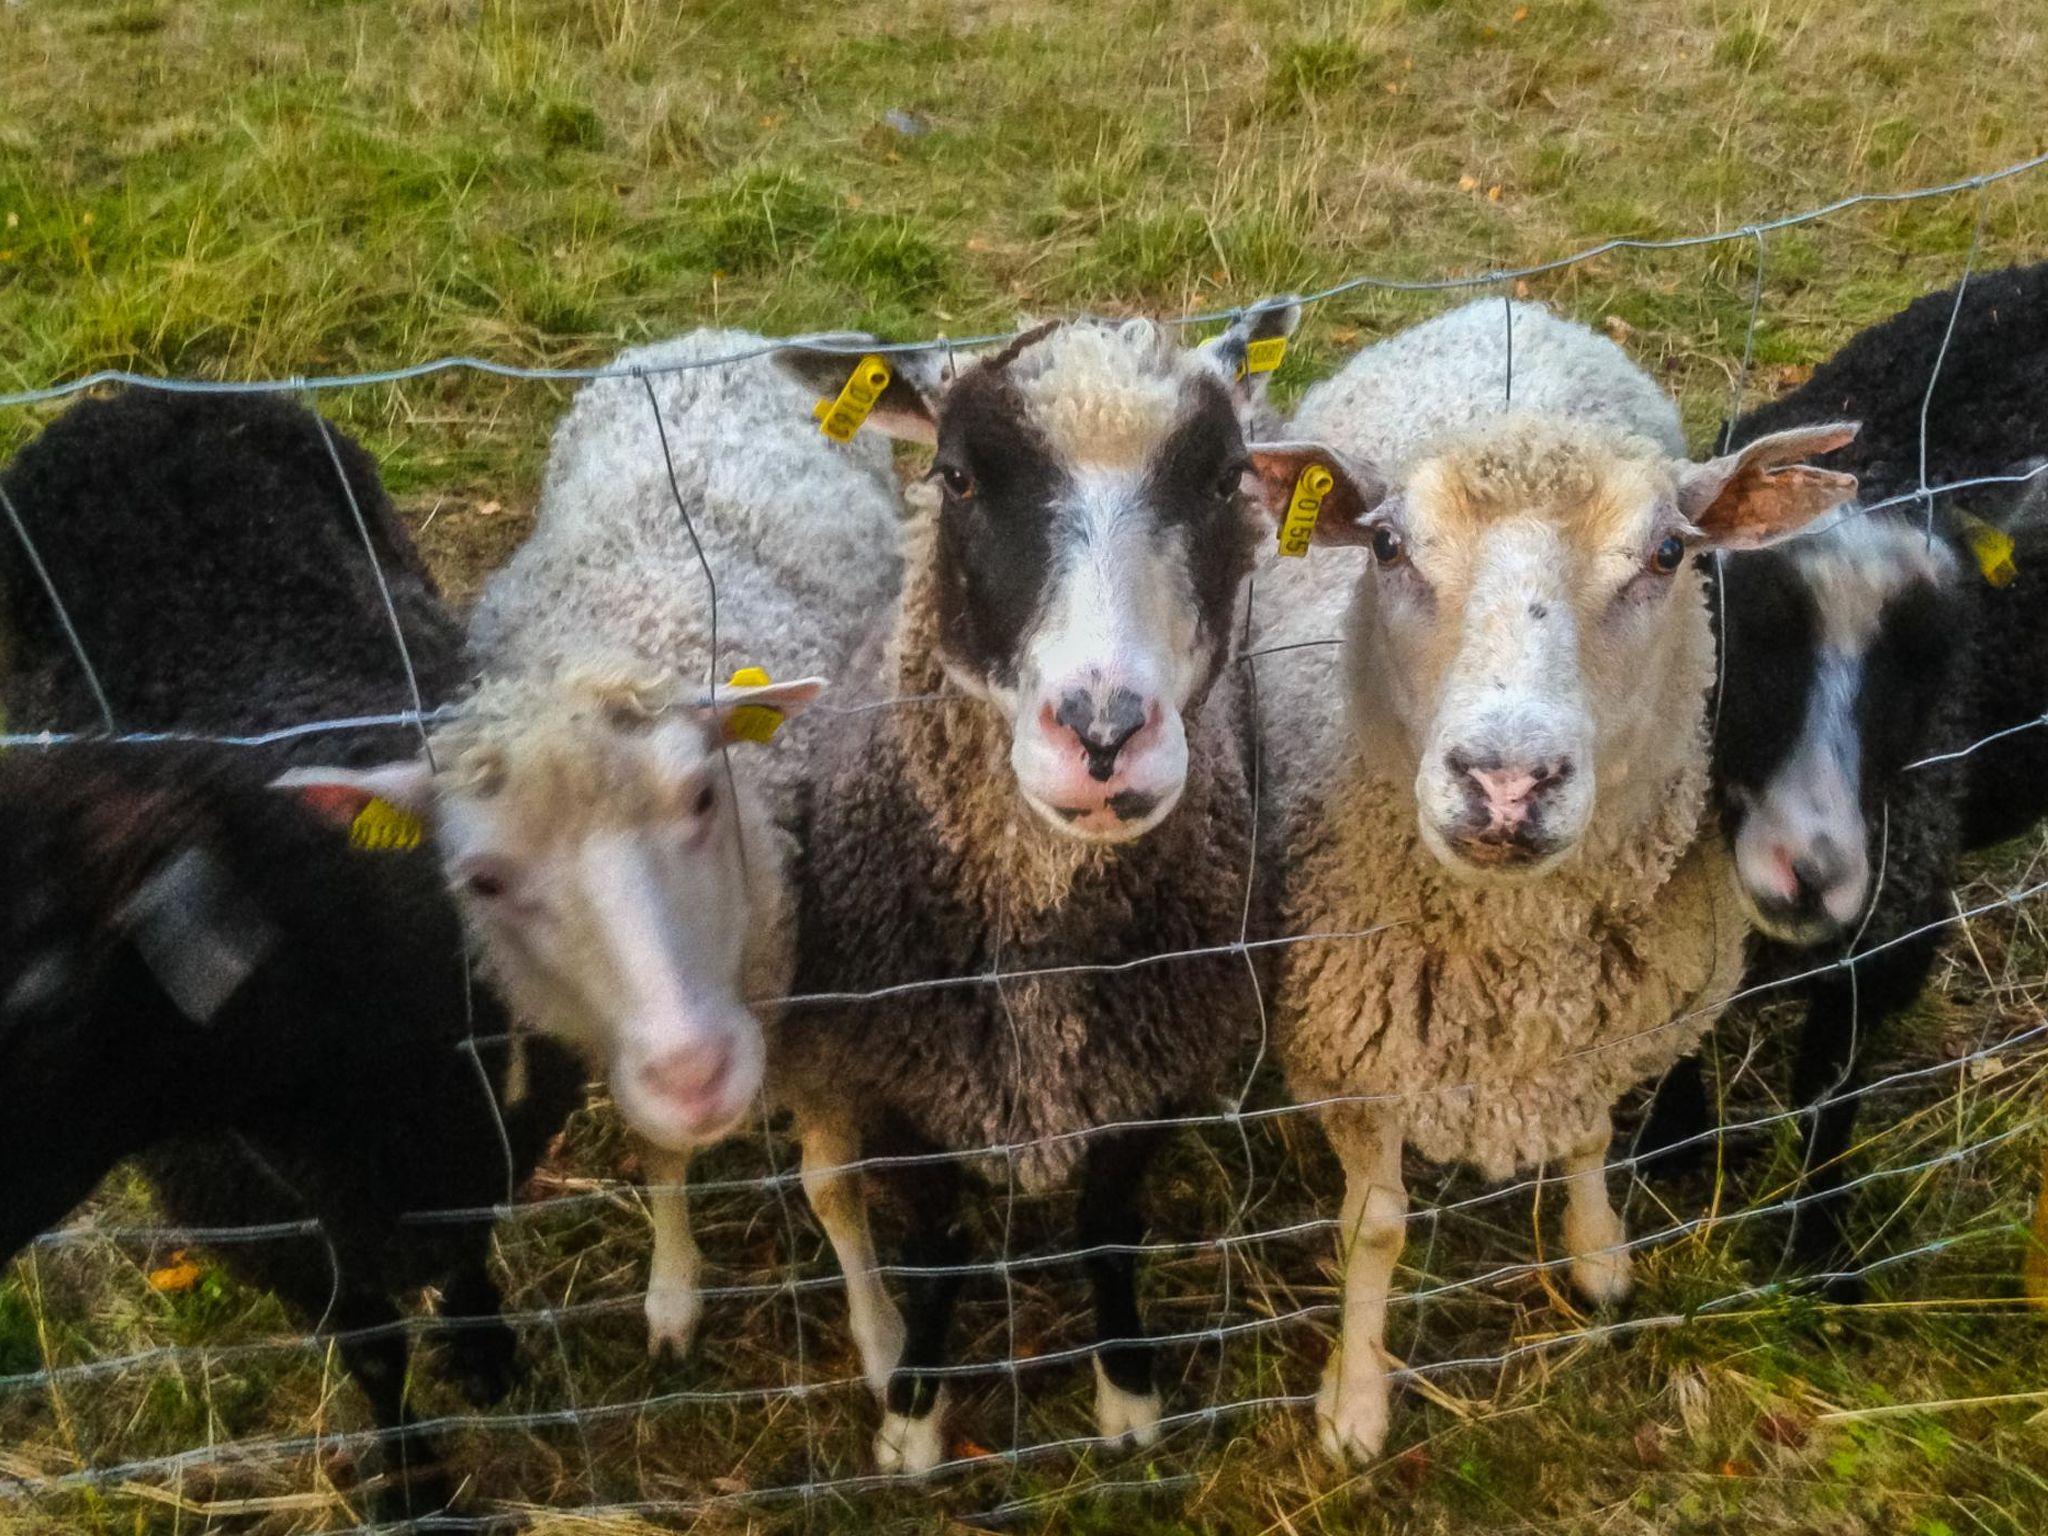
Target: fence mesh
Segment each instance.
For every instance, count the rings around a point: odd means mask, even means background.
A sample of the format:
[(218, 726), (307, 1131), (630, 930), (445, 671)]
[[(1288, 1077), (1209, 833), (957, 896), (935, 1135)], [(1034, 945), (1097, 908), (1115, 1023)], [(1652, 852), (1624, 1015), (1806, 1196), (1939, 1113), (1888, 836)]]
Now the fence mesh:
[[(419, 1522), (431, 1531), (502, 1529), (508, 1516), (596, 1531), (736, 1512), (779, 1526), (847, 1506), (874, 1520), (917, 1520), (926, 1497), (870, 1470), (874, 1407), (845, 1334), (841, 1279), (800, 1199), (794, 1149), (771, 1125), (704, 1156), (688, 1193), (710, 1271), (705, 1324), (689, 1363), (648, 1361), (640, 1313), (647, 1258), (645, 1197), (617, 1128), (600, 1104), (578, 1115), (561, 1154), (501, 1206), (414, 1212), (419, 1223), (490, 1223), (530, 1376), (500, 1408), (468, 1412), (423, 1373), (414, 1393), (478, 1495), (472, 1509)], [(1303, 1426), (1332, 1328), (1336, 1177), (1307, 1104), (1286, 1100), (1262, 1052), (1236, 1093), (1209, 1112), (1157, 1123), (1182, 1131), (1153, 1177), (1153, 1237), (1135, 1246), (1163, 1371), (1165, 1439), (1150, 1455), (1117, 1457), (1095, 1441), (1081, 1385), (1090, 1355), (1078, 1263), (1057, 1198), (1024, 1195), (1010, 1176), (1017, 1144), (970, 1154), (994, 1188), (977, 1215), (994, 1258), (953, 1267), (968, 1279), (947, 1374), (966, 1394), (936, 1495), (960, 1521), (1028, 1520), (1088, 1499), (1192, 1498), (1226, 1461), (1314, 1453)], [(335, 1335), (305, 1332), (271, 1303), (211, 1274), (166, 1292), (149, 1277), (177, 1253), (317, 1236), (316, 1222), (194, 1231), (155, 1223), (138, 1185), (117, 1176), (85, 1214), (35, 1242), (18, 1266), (16, 1290), (33, 1317), (34, 1357), (0, 1361), (0, 1507), (62, 1527), (82, 1499), (168, 1522), (245, 1517), (267, 1529), (397, 1529), (359, 1524), (342, 1467), (375, 1439), (338, 1363)], [(1390, 1339), (1407, 1392), (1459, 1424), (1527, 1411), (1610, 1346), (1646, 1335), (1685, 1335), (1692, 1359), (1743, 1347), (1763, 1314), (1798, 1303), (1767, 1233), (1798, 1207), (1800, 1109), (1782, 1089), (1786, 989), (1841, 962), (1745, 990), (1707, 1050), (1725, 1124), (1705, 1137), (1708, 1176), (1653, 1178), (1618, 1139), (1608, 1174), (1624, 1194), (1641, 1289), (1633, 1311), (1607, 1318), (1578, 1310), (1535, 1208), (1545, 1177), (1486, 1187), (1469, 1174), (1415, 1166)], [(1888, 1278), (1869, 1307), (2008, 1307), (2026, 1155), (2048, 1100), (2048, 936), (2041, 933), (2042, 847), (1985, 867), (1955, 888), (1934, 1008), (1879, 1047), (1890, 1054), (1854, 1096), (1870, 1100), (1850, 1186), (1865, 1244), (1849, 1274)], [(1614, 252), (1669, 253), (1719, 245), (1749, 248), (1747, 331), (1729, 370), (1728, 421), (1750, 395), (1773, 234), (1873, 203), (1974, 199), (1962, 283), (1977, 269), (1990, 188), (2048, 165), (2044, 156), (1944, 186), (1852, 197), (1781, 219), (1674, 240), (1614, 240), (1535, 266), (1416, 282), (1359, 277), (1305, 296), (1308, 307), (1364, 289), (1423, 295), (1513, 286)], [(38, 407), (110, 382), (167, 390), (317, 392), (389, 386), (456, 369), (551, 383), (607, 376), (609, 369), (520, 369), (475, 358), (445, 358), (366, 374), (253, 381), (161, 379), (114, 371), (0, 397), (0, 408)], [(781, 1002), (908, 1006), (928, 991), (1238, 954), (1256, 990), (1255, 952), (1280, 946), (1356, 942), (1353, 931), (1252, 937), (1253, 866), (1235, 942), (1124, 961), (932, 977), (867, 993), (793, 996)], [(283, 722), (258, 735), (192, 737), (115, 719), (56, 587), (44, 584), (119, 740), (261, 746), (317, 732), (434, 723), (414, 684), (408, 707), (383, 717)], [(1874, 505), (1918, 505), (2048, 472), (1928, 484), (1924, 407), (1918, 487)], [(948, 696), (832, 702), (825, 710), (982, 706)], [(1243, 650), (1251, 686), (1300, 647)], [(462, 1323), (420, 1314), (401, 1327), (421, 1339)], [(15, 732), (0, 743), (27, 749), (70, 736)], [(1930, 400), (1949, 346), (1926, 361)], [(771, 347), (686, 366), (725, 367)]]

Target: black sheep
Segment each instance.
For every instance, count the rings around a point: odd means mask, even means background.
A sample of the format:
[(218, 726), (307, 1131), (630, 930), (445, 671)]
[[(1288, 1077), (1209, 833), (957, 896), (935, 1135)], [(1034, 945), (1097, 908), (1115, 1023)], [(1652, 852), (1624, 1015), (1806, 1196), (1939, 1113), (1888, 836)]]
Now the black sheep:
[[(1961, 853), (2013, 837), (2048, 813), (2048, 729), (2025, 729), (1962, 756), (1931, 762), (2048, 711), (2048, 535), (2030, 525), (2039, 480), (1977, 488), (1848, 518), (1829, 533), (1724, 561), (1724, 679), (1712, 767), (1726, 831), (1760, 936), (1754, 946), (1751, 984), (1787, 980), (1852, 954), (1861, 958), (1795, 984), (1808, 1005), (1794, 1064), (1793, 1099), (1810, 1113), (1790, 1251), (1796, 1269), (1830, 1273), (1832, 1295), (1857, 1294), (1841, 1191), (1871, 1048), (1923, 988), (1946, 934), (1947, 898)], [(2033, 474), (2048, 443), (2048, 264), (1972, 279), (1927, 416), (1927, 484)], [(1954, 305), (1954, 291), (1928, 296), (1851, 341), (1802, 388), (1741, 420), (1735, 444), (1793, 424), (1848, 416), (1863, 422), (1861, 435), (1828, 463), (1857, 474), (1866, 507), (1919, 489), (1922, 397)], [(1667, 1078), (1637, 1147), (1647, 1153), (1700, 1134), (1709, 1121), (1697, 1058)], [(1982, 576), (1959, 513), (2010, 528), (2017, 574), (2002, 587)]]
[[(525, 1177), (578, 1098), (581, 1070), (557, 1046), (528, 1045), (528, 1094), (500, 1113), (508, 1067), (501, 1046), (470, 1055), (466, 1036), (503, 1037), (504, 1010), (466, 975), (462, 929), (430, 856), (356, 851), (320, 810), (263, 786), (298, 746), (86, 746), (12, 752), (1, 763), (0, 1098), (11, 1120), (49, 1129), (0, 1153), (0, 1255), (8, 1255), (73, 1206), (122, 1155), (139, 1153), (171, 1219), (190, 1226), (256, 1225), (318, 1217), (326, 1237), (232, 1245), (226, 1261), (342, 1337), (342, 1350), (407, 1476), (384, 1510), (439, 1508), (449, 1492), (433, 1446), (411, 1428), (403, 1398), (408, 1350), (393, 1297), (432, 1283), (444, 1286), (444, 1314), (479, 1320), (497, 1315), (485, 1224), (400, 1222), (403, 1213), (493, 1204)], [(122, 727), (217, 733), (408, 708), (410, 693), (356, 521), (316, 417), (280, 400), (136, 393), (77, 405), (19, 455), (0, 482), (63, 598)], [(0, 529), (11, 729), (95, 728), (98, 706), (16, 537)], [(362, 451), (337, 432), (332, 437), (376, 547), (429, 705), (446, 696), (464, 675), (458, 636)], [(505, 1391), (516, 1360), (503, 1322), (457, 1330), (451, 1347), (460, 1384), (480, 1402)], [(387, 728), (309, 738), (320, 755), (389, 755)]]
[[(404, 631), (421, 692), (430, 705), (449, 698), (468, 680), (460, 627), (446, 610), (363, 449), (299, 405), (275, 396), (131, 391), (71, 407), (18, 454), (0, 480), (98, 676), (119, 729), (243, 734), (316, 720), (396, 713), (413, 705), (406, 675), (362, 537), (365, 525)], [(11, 527), (0, 521), (0, 652), (8, 668), (1, 693), (10, 729), (98, 730), (102, 714), (45, 589)], [(414, 746), (411, 731), (387, 730), (307, 737), (296, 753), (325, 762), (341, 741), (362, 761), (380, 761)], [(289, 745), (265, 761), (292, 761)]]

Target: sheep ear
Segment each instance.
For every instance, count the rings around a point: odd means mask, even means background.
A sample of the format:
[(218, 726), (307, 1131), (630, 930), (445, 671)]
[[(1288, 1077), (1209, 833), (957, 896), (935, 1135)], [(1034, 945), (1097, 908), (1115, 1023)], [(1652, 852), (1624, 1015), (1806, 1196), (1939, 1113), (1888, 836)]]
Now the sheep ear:
[(1223, 332), (1203, 343), (1197, 352), (1228, 382), (1239, 400), (1247, 403), (1261, 399), (1279, 359), (1273, 353), (1284, 353), (1286, 340), (1297, 330), (1303, 307), (1295, 294), (1265, 298), (1248, 307)]
[(384, 801), (423, 819), (432, 808), (432, 770), (422, 759), (407, 759), (364, 770), (329, 767), (294, 768), (271, 780), (268, 787), (294, 794), (307, 809), (338, 825), (349, 826), (373, 799)]
[(1280, 529), (1287, 521), (1299, 487), (1305, 496), (1313, 493), (1313, 484), (1302, 483), (1311, 470), (1322, 469), (1332, 478), (1317, 505), (1310, 542), (1320, 546), (1364, 544), (1371, 537), (1367, 518), (1387, 500), (1391, 487), (1375, 466), (1313, 442), (1253, 444), (1248, 451), (1251, 465), (1244, 478), (1244, 491), (1271, 528)]
[[(864, 423), (895, 439), (931, 446), (936, 442), (936, 403), (947, 380), (947, 353), (940, 348), (878, 354), (889, 367), (890, 379), (869, 410)], [(801, 383), (827, 405), (839, 397), (869, 347), (880, 345), (875, 338), (861, 333), (838, 333), (784, 346), (773, 355), (776, 365)]]
[(807, 678), (758, 685), (719, 688), (710, 709), (711, 718), (716, 722), (721, 740), (727, 743), (745, 741), (768, 742), (783, 723), (803, 713), (828, 686), (822, 677)]
[(1859, 431), (1856, 423), (1834, 423), (1773, 433), (1737, 451), (1705, 462), (1680, 467), (1678, 496), (1680, 513), (1703, 533), (1705, 547), (1729, 550), (1757, 549), (1796, 533), (1816, 516), (1856, 496), (1858, 482), (1853, 475), (1811, 468), (1798, 461), (1845, 446)]

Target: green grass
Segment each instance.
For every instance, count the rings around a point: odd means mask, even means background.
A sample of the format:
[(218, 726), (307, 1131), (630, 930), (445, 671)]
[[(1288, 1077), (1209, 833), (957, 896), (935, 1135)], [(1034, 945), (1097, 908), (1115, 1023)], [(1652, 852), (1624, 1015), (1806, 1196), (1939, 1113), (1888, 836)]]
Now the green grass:
[[(1804, 0), (1384, 0), (1059, 6), (1033, 0), (662, 4), (652, 0), (132, 0), (0, 5), (0, 390), (111, 367), (220, 376), (344, 373), (460, 352), (527, 364), (596, 364), (627, 344), (712, 320), (776, 331), (861, 324), (895, 337), (969, 333), (1072, 308), (1179, 312), (1370, 273), (1413, 280), (1540, 261), (1612, 236), (1671, 237), (1990, 168), (2040, 148), (2039, 21), (2020, 0)], [(1686, 1324), (1439, 1376), (1404, 1402), (1389, 1457), (1355, 1477), (1325, 1468), (1299, 1413), (1233, 1415), (1143, 1461), (1060, 1455), (941, 1490), (720, 1509), (704, 1531), (951, 1529), (1004, 1498), (1038, 1501), (1023, 1523), (1072, 1532), (1483, 1533), (2023, 1536), (2048, 1519), (2048, 1328), (2013, 1304), (2035, 1146), (2023, 1138), (1957, 1166), (1875, 1184), (1860, 1204), (1865, 1230), (1894, 1250), (1952, 1235), (1963, 1242), (1885, 1274), (1868, 1306), (1841, 1313), (1774, 1296), (1719, 1316), (1694, 1309), (1771, 1273), (1755, 1223), (1724, 1222), (1650, 1252), (1634, 1315), (1690, 1314)], [(615, 1302), (596, 1320), (525, 1333), (534, 1374), (510, 1408), (627, 1405), (664, 1390), (785, 1384), (800, 1342), (813, 1377), (851, 1370), (836, 1297), (808, 1292), (801, 1332), (783, 1292), (713, 1306), (700, 1359), (650, 1366), (633, 1307), (647, 1253), (636, 1195), (607, 1183), (608, 1203), (510, 1222), (498, 1239), (514, 1307)], [(527, 1433), (467, 1431), (458, 1446), (489, 1498), (546, 1506), (700, 1498), (864, 1471), (872, 1408), (852, 1389), (809, 1400), (673, 1406)], [(0, 1391), (0, 1474), (42, 1475), (231, 1439), (361, 1426), (360, 1403), (321, 1351), (161, 1362), (39, 1394)], [(377, 453), (438, 568), (465, 593), (518, 542), (563, 388), (456, 374), (321, 397)], [(1972, 198), (1862, 210), (1770, 239), (1752, 393), (1780, 389), (1851, 333), (1959, 272), (1978, 208)], [(39, 1253), (0, 1279), (0, 1375), (171, 1344), (252, 1342), (291, 1331), (273, 1303), (213, 1272), (196, 1292), (160, 1296), (144, 1280), (151, 1257), (98, 1240)], [(1668, 254), (1617, 253), (1528, 281), (1524, 290), (1616, 335), (1674, 389), (1701, 441), (1728, 402), (1747, 327), (1756, 250), (1744, 242)], [(350, 1524), (346, 1457), (298, 1458), (26, 1506), (0, 1496), (0, 1533), (298, 1532)], [(2048, 943), (2023, 911), (1974, 921), (1896, 1059), (1914, 1065), (2041, 1018)], [(1887, 1100), (1862, 1161), (1895, 1167), (2013, 1125), (2041, 1100), (2041, 1061), (1992, 1077), (1936, 1078)], [(1399, 1312), (1392, 1346), (1417, 1364), (1501, 1351), (1582, 1326), (1525, 1275)], [(1174, 1356), (1175, 1406), (1311, 1391), (1328, 1340), (1317, 1319)], [(808, 1221), (756, 1196), (702, 1201), (703, 1242), (722, 1284), (830, 1273)], [(1530, 1258), (1531, 1203), (1517, 1195), (1417, 1229), (1401, 1282), (1432, 1287)], [(1442, 300), (1360, 290), (1311, 314), (1278, 382), (1283, 397)], [(1274, 1227), (1331, 1208), (1332, 1169), (1308, 1128), (1280, 1121), (1253, 1137), (1255, 1220)], [(1243, 1147), (1227, 1134), (1181, 1148), (1159, 1203), (1164, 1238), (1213, 1235), (1246, 1191)], [(1264, 1242), (1232, 1261), (1232, 1317), (1282, 1317), (1334, 1298), (1323, 1240)], [(1794, 1150), (1783, 1136), (1721, 1181), (1635, 1191), (1639, 1231), (1781, 1192)], [(1984, 265), (2039, 256), (2048, 224), (2048, 175), (1986, 192)], [(1019, 1272), (1017, 1338), (1035, 1356), (1082, 1338), (1086, 1314), (1071, 1274)], [(1217, 1314), (1226, 1275), (1213, 1252), (1160, 1262), (1148, 1282), (1158, 1327), (1196, 1330)], [(1054, 1365), (1029, 1372), (1021, 1428), (1035, 1442), (1086, 1431), (1086, 1371)], [(548, 1188), (568, 1192), (630, 1171), (606, 1117), (582, 1119)], [(962, 1311), (960, 1358), (996, 1359), (1009, 1343), (1000, 1289), (979, 1288)], [(1734, 1101), (1763, 1112), (1784, 1079), (1768, 1039), (1760, 1061), (1726, 1044)], [(993, 1382), (969, 1390), (960, 1430), (985, 1446), (1010, 1443), (1012, 1400)], [(535, 1529), (623, 1534), (690, 1523), (541, 1519)], [(1019, 1249), (1056, 1242), (1055, 1209), (1023, 1203)], [(125, 1178), (94, 1207), (106, 1223), (148, 1219)], [(51, 411), (0, 411), (0, 450), (26, 439)], [(1417, 1191), (1454, 1201), (1479, 1186), (1418, 1166)], [(710, 1174), (762, 1172), (760, 1148), (732, 1148)], [(431, 1412), (460, 1407), (428, 1371), (418, 1386)]]

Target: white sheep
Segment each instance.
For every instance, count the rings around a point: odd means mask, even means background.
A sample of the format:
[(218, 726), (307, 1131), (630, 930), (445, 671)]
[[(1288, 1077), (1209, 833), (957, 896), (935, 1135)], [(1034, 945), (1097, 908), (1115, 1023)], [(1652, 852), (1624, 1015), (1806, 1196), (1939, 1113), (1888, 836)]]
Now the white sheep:
[(1610, 341), (1533, 305), (1512, 306), (1512, 407), (1503, 305), (1477, 302), (1364, 351), (1302, 401), (1292, 443), (1253, 450), (1260, 475), (1280, 485), (1319, 463), (1335, 476), (1315, 530), (1323, 549), (1263, 573), (1257, 590), (1260, 648), (1342, 637), (1341, 655), (1311, 646), (1263, 662), (1259, 688), (1286, 932), (1353, 936), (1291, 945), (1283, 957), (1277, 1043), (1295, 1093), (1315, 1106), (1346, 1171), (1344, 1322), (1318, 1405), (1322, 1440), (1332, 1455), (1375, 1455), (1386, 1436), (1388, 1390), (1382, 1351), (1388, 1286), (1404, 1232), (1403, 1146), (1501, 1178), (1530, 1167), (1560, 1169), (1566, 1188), (1564, 1243), (1576, 1287), (1597, 1303), (1626, 1295), (1631, 1265), (1603, 1177), (1615, 1098), (1686, 1054), (1739, 982), (1744, 934), (1718, 836), (1701, 836), (1707, 785), (1707, 703), (1715, 652), (1694, 551), (1768, 543), (1855, 492), (1853, 478), (1780, 465), (1845, 442), (1854, 429), (1831, 427), (1782, 434), (1705, 465), (1687, 462), (1673, 405)]
[[(747, 333), (706, 330), (621, 355), (621, 371), (582, 388), (554, 436), (534, 535), (486, 589), (471, 623), (471, 644), (488, 680), (432, 739), (432, 763), (409, 760), (371, 771), (297, 771), (294, 782), (382, 795), (428, 816), (487, 968), (523, 1021), (576, 1044), (605, 1072), (615, 1104), (643, 1144), (655, 1238), (647, 1303), (651, 1350), (687, 1350), (702, 1308), (683, 1186), (692, 1150), (725, 1137), (746, 1118), (762, 1085), (767, 1051), (757, 1004), (786, 994), (792, 970), (798, 787), (814, 718), (794, 720), (823, 684), (804, 675), (842, 669), (864, 625), (888, 606), (897, 584), (898, 502), (884, 444), (828, 442), (810, 420), (811, 397), (764, 358), (707, 367), (687, 366), (763, 345)], [(791, 721), (770, 751), (724, 754), (726, 744), (755, 738), (766, 708)], [(797, 681), (727, 688), (726, 679), (745, 666)]]

